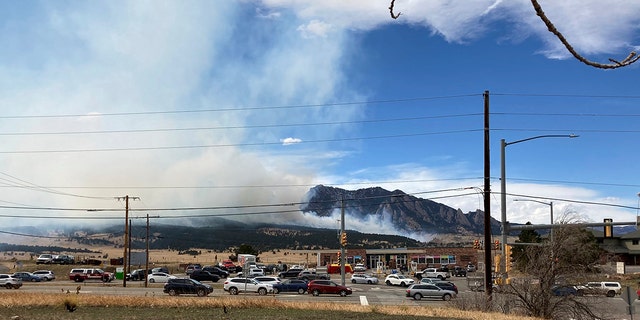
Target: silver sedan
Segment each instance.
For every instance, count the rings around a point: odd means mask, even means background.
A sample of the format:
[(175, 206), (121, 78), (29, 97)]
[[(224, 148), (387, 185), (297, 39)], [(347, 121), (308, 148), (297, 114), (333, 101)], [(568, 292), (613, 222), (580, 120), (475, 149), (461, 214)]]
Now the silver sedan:
[(379, 280), (378, 278), (372, 275), (356, 273), (351, 276), (351, 282), (355, 284), (357, 283), (368, 284), (377, 284)]
[(169, 279), (174, 279), (177, 277), (166, 273), (160, 272), (154, 272), (156, 273), (149, 274), (147, 278), (148, 282), (153, 283), (164, 283), (168, 282)]

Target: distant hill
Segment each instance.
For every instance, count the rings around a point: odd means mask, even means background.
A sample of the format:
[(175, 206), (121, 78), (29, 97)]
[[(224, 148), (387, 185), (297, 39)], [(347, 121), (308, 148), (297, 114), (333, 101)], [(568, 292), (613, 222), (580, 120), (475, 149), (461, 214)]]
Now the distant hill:
[[(460, 210), (426, 199), (421, 199), (405, 193), (399, 190), (389, 191), (379, 187), (361, 189), (352, 191), (319, 185), (308, 191), (305, 203), (301, 208), (302, 212), (314, 213), (320, 216), (330, 216), (343, 205), (342, 200), (344, 199), (345, 212), (353, 218), (366, 219), (373, 217), (390, 221), (397, 230), (411, 233), (416, 232), (421, 232), (433, 234), (448, 234), (471, 235), (484, 233), (484, 211), (478, 211), (464, 213)], [(491, 225), (492, 233), (500, 234), (500, 222), (491, 217)]]

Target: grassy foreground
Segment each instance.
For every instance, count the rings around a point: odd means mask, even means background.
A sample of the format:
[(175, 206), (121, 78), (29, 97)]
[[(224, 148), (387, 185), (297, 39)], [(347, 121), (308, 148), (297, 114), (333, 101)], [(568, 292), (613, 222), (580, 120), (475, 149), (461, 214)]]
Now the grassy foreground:
[[(328, 319), (361, 319), (365, 317), (369, 320), (396, 319), (482, 319), (511, 320), (532, 319), (505, 315), (498, 313), (486, 313), (457, 310), (453, 308), (421, 306), (365, 306), (337, 303), (295, 302), (285, 302), (274, 299), (257, 299), (249, 297), (200, 298), (189, 296), (170, 297), (166, 296), (138, 297), (91, 295), (30, 293), (15, 291), (0, 292), (0, 319), (108, 319), (112, 320), (125, 319), (240, 319), (244, 320), (263, 319), (289, 319), (302, 320), (311, 319), (315, 320)], [(75, 311), (69, 312), (64, 304), (77, 307)]]

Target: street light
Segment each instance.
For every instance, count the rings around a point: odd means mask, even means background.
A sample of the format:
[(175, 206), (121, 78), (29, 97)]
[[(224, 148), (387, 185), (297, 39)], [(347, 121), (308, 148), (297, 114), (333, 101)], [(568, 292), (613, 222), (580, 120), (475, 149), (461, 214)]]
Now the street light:
[(542, 204), (547, 205), (550, 207), (550, 222), (551, 226), (550, 233), (549, 237), (550, 243), (553, 243), (553, 226), (554, 222), (553, 211), (553, 202), (547, 202), (531, 199), (515, 199), (512, 201), (521, 201), (521, 202), (525, 201), (534, 202)]
[(507, 142), (503, 139), (501, 139), (501, 221), (502, 241), (503, 251), (501, 265), (500, 270), (504, 278), (506, 271), (506, 257), (504, 253), (504, 247), (507, 243), (508, 227), (506, 216), (506, 181), (505, 158), (505, 152), (506, 146), (536, 139), (545, 138), (575, 138), (579, 135), (569, 134), (571, 135), (541, 135), (515, 141), (511, 142)]

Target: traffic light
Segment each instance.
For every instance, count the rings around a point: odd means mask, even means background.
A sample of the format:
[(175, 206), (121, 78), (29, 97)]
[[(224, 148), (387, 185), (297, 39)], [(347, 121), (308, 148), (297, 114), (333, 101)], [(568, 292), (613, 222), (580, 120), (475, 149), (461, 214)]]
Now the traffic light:
[(347, 236), (346, 232), (342, 232), (341, 234), (340, 241), (342, 247), (346, 246), (347, 242)]
[(499, 250), (500, 248), (500, 242), (499, 240), (495, 240), (494, 245), (494, 250)]
[(505, 252), (504, 252), (506, 264), (505, 265), (505, 271), (508, 272), (510, 271), (511, 263), (511, 252), (512, 246), (510, 245), (505, 244)]
[(605, 222), (604, 229), (604, 236), (605, 238), (609, 238), (613, 237), (613, 229), (612, 222), (613, 224), (613, 219), (604, 219), (604, 224)]
[(477, 239), (475, 240), (474, 241), (473, 248), (476, 249), (480, 249), (480, 243), (478, 239)]

